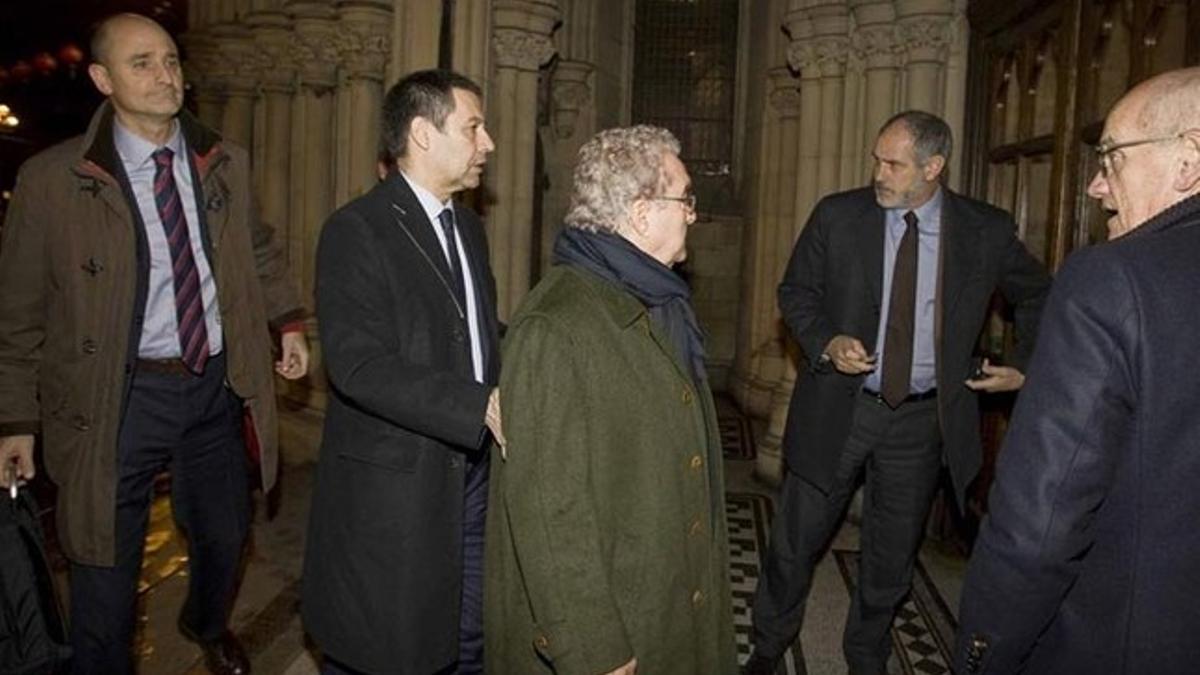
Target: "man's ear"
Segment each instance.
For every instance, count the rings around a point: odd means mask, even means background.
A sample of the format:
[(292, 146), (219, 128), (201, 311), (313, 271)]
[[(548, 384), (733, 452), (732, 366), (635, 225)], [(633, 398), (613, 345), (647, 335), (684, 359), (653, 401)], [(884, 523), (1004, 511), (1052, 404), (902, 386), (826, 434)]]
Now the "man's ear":
[(431, 134), (433, 130), (433, 126), (427, 118), (421, 116), (417, 116), (412, 119), (409, 129), (409, 141), (424, 150), (429, 150), (431, 141)]
[(1182, 160), (1174, 178), (1172, 187), (1177, 191), (1190, 195), (1200, 190), (1200, 129), (1190, 129), (1182, 132)]
[(935, 182), (945, 167), (946, 161), (945, 157), (940, 155), (932, 155), (922, 168), (924, 179), (928, 182)]
[(96, 88), (106, 97), (112, 95), (113, 89), (110, 77), (107, 69), (104, 65), (94, 62), (88, 66), (88, 73)]

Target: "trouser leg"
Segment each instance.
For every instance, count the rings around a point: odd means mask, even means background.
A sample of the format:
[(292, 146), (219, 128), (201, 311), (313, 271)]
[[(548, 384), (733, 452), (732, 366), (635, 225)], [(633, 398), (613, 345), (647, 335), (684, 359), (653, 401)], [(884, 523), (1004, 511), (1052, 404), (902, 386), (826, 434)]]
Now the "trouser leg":
[(777, 658), (793, 643), (801, 627), (814, 569), (842, 521), (847, 503), (857, 483), (869, 446), (853, 430), (840, 457), (832, 488), (828, 494), (790, 470), (785, 472), (780, 504), (772, 528), (769, 548), (765, 553), (752, 611), (755, 652), (768, 658)]
[(859, 577), (847, 621), (843, 647), (851, 673), (884, 673), (891, 649), (890, 629), (897, 606), (909, 590), (914, 566), (940, 471), (941, 456), (936, 417), (936, 400), (907, 404), (894, 411), (874, 401), (877, 439), (867, 463)]
[(463, 578), (460, 621), (460, 654), (457, 672), (461, 675), (483, 674), (483, 611), (482, 606), (483, 588), (484, 541), (488, 477), (488, 457), (484, 453), (478, 462), (468, 462), (464, 499), (463, 538)]
[(176, 521), (187, 537), (189, 558), (189, 591), (180, 617), (182, 625), (195, 637), (206, 641), (218, 638), (225, 629), (236, 590), (241, 558), (248, 530), (250, 508), (248, 470), (241, 430), (242, 403), (224, 384), (224, 358), (211, 360), (204, 375), (188, 382), (187, 398), (193, 407), (193, 416), (172, 456), (172, 505)]

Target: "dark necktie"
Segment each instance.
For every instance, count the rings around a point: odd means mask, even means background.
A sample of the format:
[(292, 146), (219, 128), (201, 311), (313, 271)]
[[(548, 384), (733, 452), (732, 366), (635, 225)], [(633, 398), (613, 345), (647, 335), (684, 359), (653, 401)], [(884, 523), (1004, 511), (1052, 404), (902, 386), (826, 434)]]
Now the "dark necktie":
[(455, 217), (452, 209), (446, 208), (438, 216), (445, 238), (452, 276), (451, 282), (455, 296), (464, 315), (468, 309), (465, 300), (465, 284), (455, 232)]
[(881, 394), (885, 402), (892, 408), (898, 407), (909, 394), (913, 352), (918, 256), (918, 218), (912, 210), (903, 215), (906, 227), (895, 258), (884, 344), (882, 371)]
[(173, 174), (173, 151), (165, 147), (154, 152), (152, 156), (156, 165), (154, 192), (157, 209), (168, 242), (172, 266), (179, 340), (181, 349), (181, 359), (186, 367), (195, 374), (201, 374), (209, 355), (209, 348), (199, 274), (194, 259), (183, 207)]

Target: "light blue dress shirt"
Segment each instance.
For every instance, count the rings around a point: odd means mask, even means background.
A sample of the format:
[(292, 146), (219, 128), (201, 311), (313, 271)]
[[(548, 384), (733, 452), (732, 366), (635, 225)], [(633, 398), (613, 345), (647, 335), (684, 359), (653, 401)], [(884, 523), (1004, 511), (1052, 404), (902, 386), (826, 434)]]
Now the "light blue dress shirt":
[[(483, 383), (482, 343), (481, 342), (477, 306), (477, 298), (471, 269), (462, 239), (460, 221), (456, 214), (454, 231), (464, 282), (464, 292), (466, 300), (466, 310), (471, 348), (471, 355), (474, 375), (477, 382)], [(439, 216), (442, 211), (448, 208), (454, 210), (453, 199), (440, 203), (434, 195), (402, 172), (400, 173), (413, 191), (426, 214), (431, 227), (441, 246), (448, 265), (450, 264), (449, 250), (446, 238), (440, 225)]]
[[(139, 358), (156, 359), (173, 359), (181, 356), (175, 298), (173, 268), (169, 247), (154, 195), (155, 162), (152, 155), (159, 147), (128, 130), (114, 116), (113, 133), (115, 146), (124, 167), (144, 225), (150, 260), (147, 299), (138, 353)], [(223, 340), (215, 280), (203, 246), (194, 187), (184, 139), (177, 120), (172, 135), (165, 145), (174, 152), (173, 171), (177, 190), (182, 203), (194, 260), (199, 276), (210, 355), (222, 352)]]
[[(936, 387), (936, 366), (935, 323), (937, 282), (943, 193), (940, 187), (925, 204), (913, 210), (918, 218), (918, 258), (913, 357), (910, 382), (910, 393), (921, 393)], [(881, 310), (876, 342), (876, 368), (865, 377), (864, 388), (880, 391), (883, 360), (887, 358), (884, 348), (885, 333), (890, 306), (891, 286), (897, 252), (906, 227), (903, 217), (909, 208), (886, 209), (885, 222), (885, 242)]]

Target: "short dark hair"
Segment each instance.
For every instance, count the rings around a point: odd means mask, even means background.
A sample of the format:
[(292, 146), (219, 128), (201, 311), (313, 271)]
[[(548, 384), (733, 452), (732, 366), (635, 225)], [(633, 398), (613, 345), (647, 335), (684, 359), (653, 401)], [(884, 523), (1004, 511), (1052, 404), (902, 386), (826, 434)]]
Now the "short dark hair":
[(949, 162), (952, 150), (952, 133), (947, 123), (941, 118), (928, 112), (917, 110), (906, 110), (891, 116), (880, 129), (880, 134), (894, 124), (902, 123), (912, 136), (915, 154), (919, 164), (924, 165), (932, 156), (939, 155)]
[(406, 156), (408, 135), (413, 119), (419, 116), (430, 120), (439, 130), (443, 129), (446, 119), (455, 107), (453, 89), (466, 90), (482, 98), (482, 88), (468, 77), (449, 70), (431, 69), (411, 73), (392, 86), (385, 96), (382, 111), (381, 153), (396, 159)]

